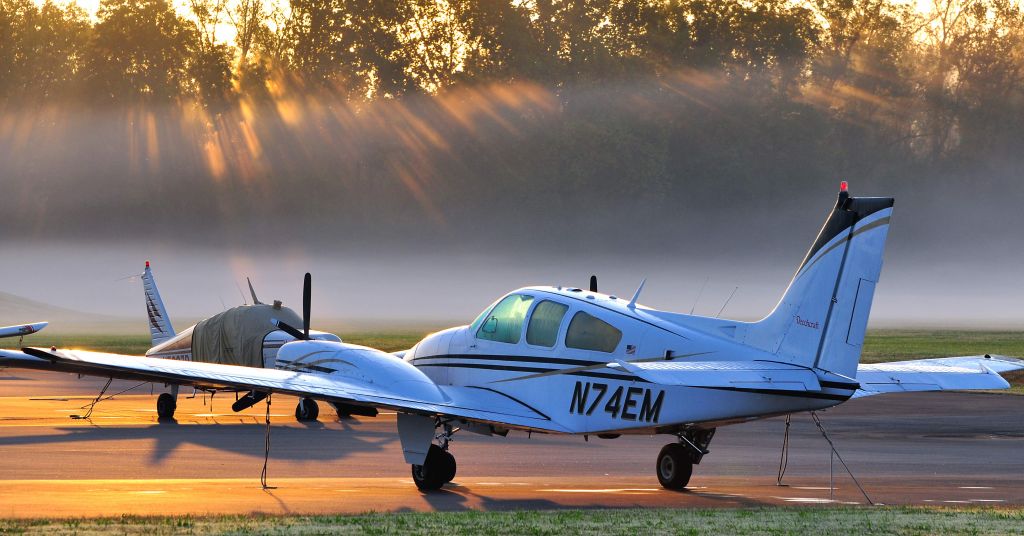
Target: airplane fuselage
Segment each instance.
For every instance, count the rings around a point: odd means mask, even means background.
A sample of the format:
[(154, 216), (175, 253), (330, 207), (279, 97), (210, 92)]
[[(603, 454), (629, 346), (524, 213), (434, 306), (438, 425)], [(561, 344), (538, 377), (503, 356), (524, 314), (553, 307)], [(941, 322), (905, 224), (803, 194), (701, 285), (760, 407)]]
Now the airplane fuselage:
[[(673, 361), (779, 361), (780, 357), (732, 339), (743, 323), (688, 316), (691, 324), (706, 325), (712, 332), (683, 327), (658, 316), (660, 312), (641, 307), (632, 307), (623, 299), (575, 288), (551, 287), (529, 287), (514, 291), (491, 307), (473, 325), (457, 327), (430, 334), (402, 356), (439, 386), (470, 387), (493, 390), (537, 410), (567, 428), (585, 434), (670, 432), (688, 426), (708, 427), (787, 413), (828, 408), (851, 397), (853, 387), (824, 387), (815, 393), (759, 388), (700, 388), (653, 384), (617, 366), (614, 362)], [(521, 296), (507, 326), (499, 325), (505, 318), (493, 318), (504, 300)], [(544, 315), (543, 322), (534, 319), (534, 315)]]

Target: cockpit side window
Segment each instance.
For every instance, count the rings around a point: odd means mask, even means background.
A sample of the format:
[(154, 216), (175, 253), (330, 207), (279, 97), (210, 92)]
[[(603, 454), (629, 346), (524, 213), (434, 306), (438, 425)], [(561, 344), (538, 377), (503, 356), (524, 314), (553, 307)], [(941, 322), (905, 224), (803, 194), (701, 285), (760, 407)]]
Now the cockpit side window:
[(501, 300), (491, 311), (479, 326), (475, 337), (481, 339), (514, 344), (520, 341), (523, 326), (526, 314), (534, 299), (532, 295), (512, 294)]
[(533, 311), (527, 328), (526, 339), (528, 344), (547, 347), (554, 347), (561, 323), (568, 309), (568, 306), (548, 300), (544, 300), (539, 302)]
[(565, 340), (566, 347), (610, 353), (615, 351), (622, 337), (622, 332), (611, 325), (585, 312), (581, 311), (575, 314), (570, 323)]

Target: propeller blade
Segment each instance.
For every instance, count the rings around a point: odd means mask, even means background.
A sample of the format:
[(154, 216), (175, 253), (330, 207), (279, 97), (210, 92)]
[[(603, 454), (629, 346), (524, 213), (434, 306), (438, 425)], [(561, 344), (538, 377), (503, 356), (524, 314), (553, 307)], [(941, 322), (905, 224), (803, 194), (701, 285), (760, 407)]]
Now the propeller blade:
[(247, 281), (251, 296), (253, 300), (254, 305), (258, 305), (263, 303), (259, 301), (255, 292), (253, 286), (249, 277), (247, 277)]
[(590, 280), (589, 290), (592, 292), (596, 292), (598, 291), (597, 280), (597, 276), (595, 275), (591, 275)]
[(280, 330), (284, 331), (293, 337), (299, 340), (308, 340), (308, 336), (294, 327), (284, 322), (278, 320), (274, 322)]
[(303, 328), (304, 338), (309, 340), (310, 322), (311, 294), (311, 274), (307, 272), (304, 277), (303, 294)]

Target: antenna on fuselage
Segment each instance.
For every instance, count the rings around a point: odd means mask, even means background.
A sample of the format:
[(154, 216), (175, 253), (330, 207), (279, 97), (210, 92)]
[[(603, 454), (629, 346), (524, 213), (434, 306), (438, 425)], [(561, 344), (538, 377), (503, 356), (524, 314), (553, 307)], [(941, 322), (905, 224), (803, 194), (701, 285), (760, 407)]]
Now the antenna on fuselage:
[(632, 298), (627, 306), (630, 309), (635, 309), (638, 299), (643, 289), (646, 282), (646, 278), (644, 278), (637, 289)]
[(254, 305), (261, 305), (262, 303), (258, 299), (254, 290), (253, 286), (249, 277), (247, 277), (247, 282)]
[(234, 282), (239, 293), (243, 300), (243, 305), (248, 305), (246, 298), (240, 287), (236, 279)]
[(590, 278), (589, 288), (590, 292), (598, 292), (597, 277), (596, 275), (591, 275)]
[(709, 280), (710, 276), (706, 276), (706, 277), (697, 295), (689, 313), (690, 315), (694, 314), (695, 307), (699, 301), (699, 300), (702, 295)]
[(736, 286), (723, 305), (719, 311), (715, 316), (715, 318), (719, 318), (725, 308), (731, 300), (738, 290), (739, 286)]

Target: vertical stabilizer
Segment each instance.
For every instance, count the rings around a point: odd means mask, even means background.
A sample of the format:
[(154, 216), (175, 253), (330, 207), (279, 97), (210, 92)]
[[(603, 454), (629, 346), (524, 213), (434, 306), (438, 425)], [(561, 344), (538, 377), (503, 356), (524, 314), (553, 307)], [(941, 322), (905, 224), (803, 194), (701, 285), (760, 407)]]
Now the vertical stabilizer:
[(855, 377), (875, 287), (879, 278), (894, 198), (849, 197), (844, 181), (835, 206), (797, 271), (783, 297), (770, 315), (750, 327), (745, 340), (749, 344), (777, 354), (780, 359), (807, 366), (813, 366), (850, 377)]
[(174, 336), (175, 332), (172, 326), (156, 284), (151, 270), (149, 261), (146, 261), (142, 277), (145, 295), (146, 306), (153, 346), (163, 343)]

